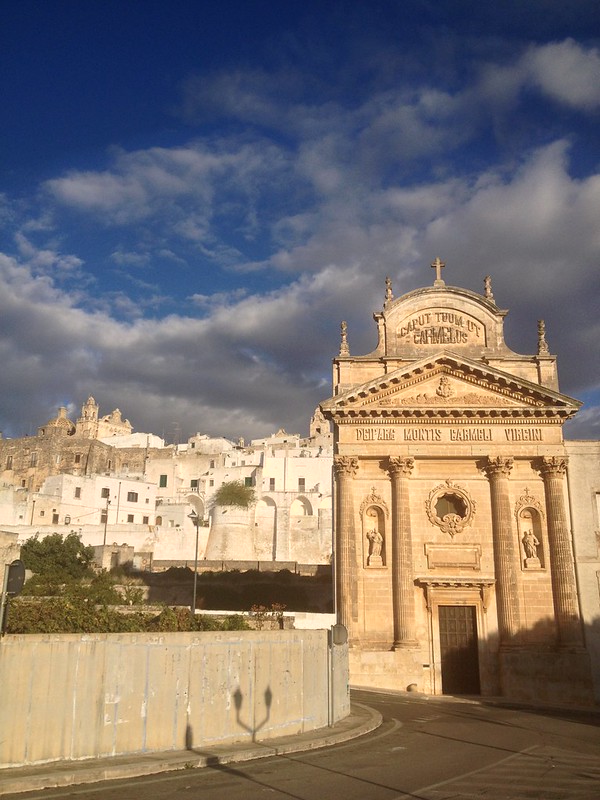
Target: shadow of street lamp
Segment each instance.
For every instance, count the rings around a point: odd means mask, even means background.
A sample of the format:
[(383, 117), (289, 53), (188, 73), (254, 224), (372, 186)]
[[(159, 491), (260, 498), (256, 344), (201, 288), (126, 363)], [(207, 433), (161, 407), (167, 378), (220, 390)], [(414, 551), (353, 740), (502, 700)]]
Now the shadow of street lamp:
[(243, 702), (243, 695), (239, 686), (233, 694), (234, 703), (236, 711), (236, 720), (238, 725), (250, 733), (252, 737), (252, 741), (255, 742), (257, 732), (270, 720), (270, 709), (272, 704), (273, 696), (272, 691), (269, 684), (264, 693), (264, 702), (266, 710), (266, 715), (263, 721), (257, 724), (253, 727), (248, 725), (241, 720), (241, 710)]
[(191, 606), (191, 614), (192, 620), (194, 620), (196, 608), (197, 586), (198, 549), (199, 529), (201, 519), (195, 510), (193, 510), (188, 516), (192, 521), (195, 527), (195, 549), (194, 566), (193, 589), (193, 594)]

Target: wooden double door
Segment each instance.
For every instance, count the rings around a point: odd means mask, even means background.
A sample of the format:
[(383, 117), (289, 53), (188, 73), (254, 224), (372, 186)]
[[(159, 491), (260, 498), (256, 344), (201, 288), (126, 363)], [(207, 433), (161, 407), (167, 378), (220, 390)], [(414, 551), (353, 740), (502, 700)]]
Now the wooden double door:
[(471, 605), (438, 605), (441, 664), (442, 692), (446, 694), (480, 694), (479, 656), (476, 607)]

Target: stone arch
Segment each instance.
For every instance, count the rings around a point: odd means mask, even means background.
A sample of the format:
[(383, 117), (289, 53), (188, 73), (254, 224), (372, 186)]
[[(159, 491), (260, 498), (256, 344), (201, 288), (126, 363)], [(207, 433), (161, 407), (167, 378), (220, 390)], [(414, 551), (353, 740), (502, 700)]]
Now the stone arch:
[(264, 496), (256, 502), (254, 516), (254, 543), (255, 551), (258, 558), (270, 558), (275, 559), (276, 555), (277, 527), (277, 505), (272, 497)]
[(290, 516), (296, 517), (309, 516), (313, 516), (313, 510), (312, 505), (306, 497), (302, 496), (297, 496), (290, 505)]
[(184, 502), (190, 505), (196, 513), (200, 519), (204, 519), (205, 515), (205, 505), (202, 498), (197, 495), (199, 494), (190, 493), (185, 496)]

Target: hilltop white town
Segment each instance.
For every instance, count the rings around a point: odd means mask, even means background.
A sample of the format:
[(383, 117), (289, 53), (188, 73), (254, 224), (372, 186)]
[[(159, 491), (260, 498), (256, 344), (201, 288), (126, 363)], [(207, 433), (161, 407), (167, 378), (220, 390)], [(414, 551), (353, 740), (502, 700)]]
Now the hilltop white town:
[[(95, 546), (97, 564), (108, 569), (128, 562), (141, 571), (194, 564), (197, 528), (199, 560), (217, 562), (262, 562), (274, 569), (297, 564), (314, 565), (330, 564), (332, 545), (332, 438), (329, 424), (318, 409), (313, 413), (307, 438), (279, 430), (271, 436), (246, 443), (197, 433), (182, 444), (169, 444), (152, 433), (134, 432), (133, 425), (116, 409), (103, 417), (93, 396), (83, 403), (80, 416), (73, 422), (62, 406), (55, 417), (39, 427), (35, 436), (0, 440), (0, 528), (7, 543), (18, 544), (33, 536), (44, 536), (51, 532), (78, 533), (84, 544)], [(253, 488), (256, 502), (249, 508), (215, 508), (214, 497), (220, 486), (234, 481)]]

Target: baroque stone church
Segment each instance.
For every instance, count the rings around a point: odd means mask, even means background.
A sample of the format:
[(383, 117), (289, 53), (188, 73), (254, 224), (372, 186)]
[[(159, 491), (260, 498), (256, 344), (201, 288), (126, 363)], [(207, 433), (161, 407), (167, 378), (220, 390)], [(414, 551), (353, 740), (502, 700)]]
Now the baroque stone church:
[(374, 314), (378, 335), (376, 350), (364, 356), (350, 355), (346, 325), (342, 323), (340, 354), (333, 359), (333, 396), (320, 406), (335, 428), (335, 564), (338, 620), (348, 628), (352, 684), (432, 693), (493, 695), (586, 704), (593, 701), (590, 657), (585, 646), (573, 555), (566, 474), (568, 458), (561, 427), (578, 409), (581, 403), (559, 392), (556, 357), (549, 352), (543, 320), (538, 322), (537, 353), (518, 355), (505, 344), (503, 326), (507, 312), (496, 305), (489, 276), (484, 281), (484, 294), (447, 285), (442, 277), (443, 262), (436, 258), (434, 285), (394, 298), (388, 278), (383, 310)]

